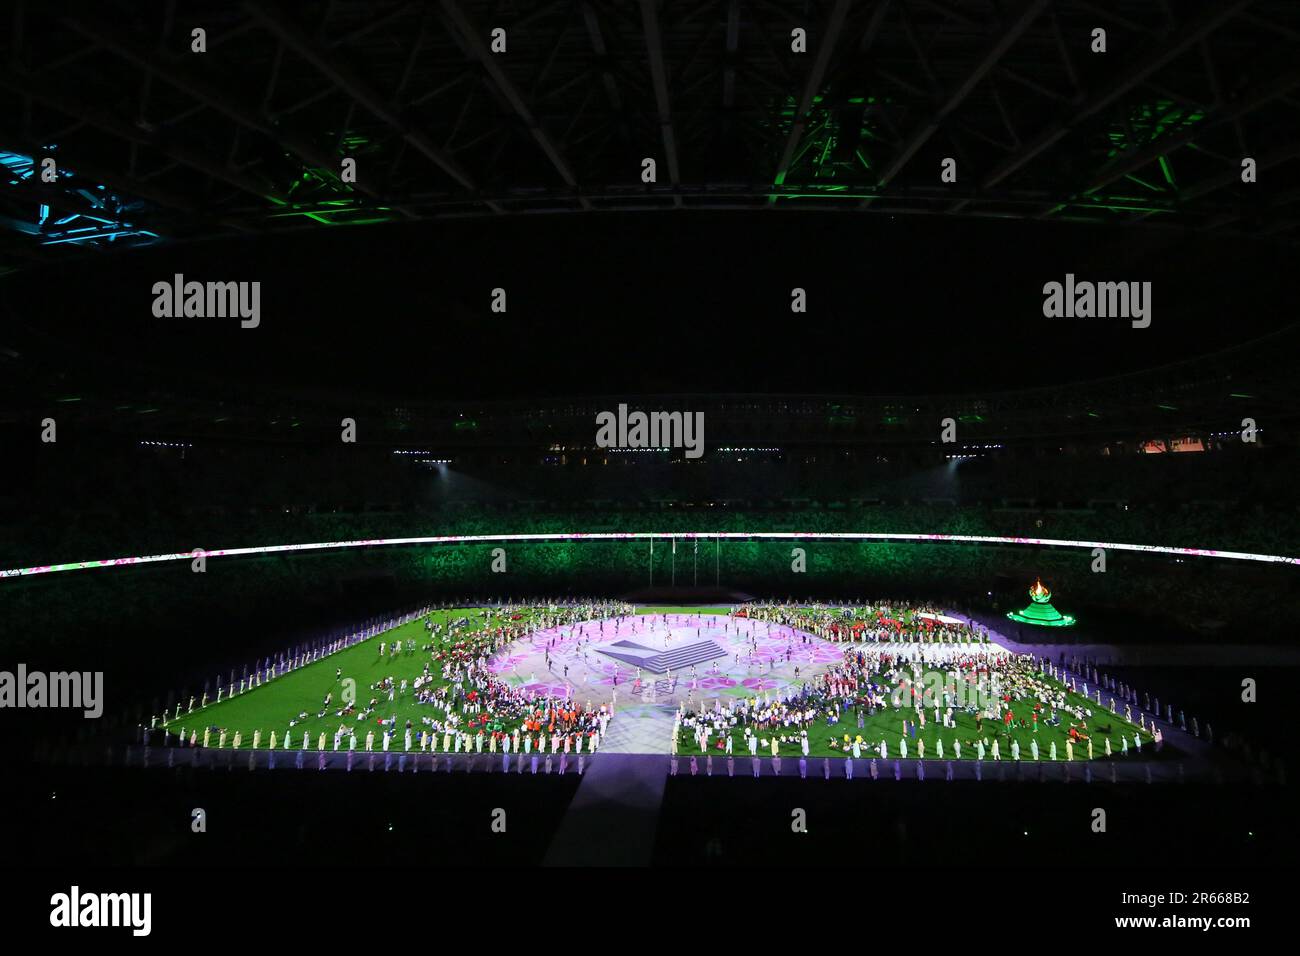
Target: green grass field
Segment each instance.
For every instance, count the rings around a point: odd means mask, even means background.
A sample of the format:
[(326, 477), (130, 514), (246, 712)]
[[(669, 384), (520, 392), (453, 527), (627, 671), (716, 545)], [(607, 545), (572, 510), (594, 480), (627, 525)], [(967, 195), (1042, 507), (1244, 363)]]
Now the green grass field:
[[(370, 685), (388, 676), (411, 681), (422, 673), (428, 655), (419, 650), (429, 642), (423, 617), (286, 674), (246, 692), (168, 720), (165, 728), (188, 738), (193, 731), (201, 742), (205, 727), (227, 730), (226, 747), (232, 747), (236, 731), (241, 734), (241, 747), (251, 747), (255, 732), (261, 731), (261, 747), (269, 746), (272, 731), (277, 735), (277, 746), (282, 746), (286, 732), (291, 730), (294, 748), (300, 747), (304, 730), (309, 733), (313, 750), (320, 733), (326, 733), (327, 746), (331, 746), (334, 733), (345, 719), (337, 716), (342, 685), (335, 677), (336, 669), (342, 668), (341, 679), (355, 679), (358, 708), (362, 707), (374, 696), (382, 702), (369, 722), (357, 723), (354, 718), (346, 720), (363, 738), (367, 728), (382, 733), (376, 718), (397, 715), (399, 728), (412, 719), (418, 738), (421, 717), (442, 713), (414, 701), (411, 691), (389, 704), (385, 694), (370, 691)], [(729, 606), (696, 607), (656, 605), (636, 609), (642, 614), (681, 613), (728, 614)], [(395, 659), (378, 657), (379, 643), (397, 640), (404, 644), (409, 638), (416, 641), (416, 653), (408, 655), (405, 650)], [(433, 611), (435, 624), (479, 614), (477, 607)], [(325, 718), (317, 718), (326, 694), (333, 691), (335, 697)], [(439, 666), (434, 669), (434, 687), (443, 686)], [(290, 728), (289, 722), (305, 711), (309, 715)], [(212, 731), (210, 746), (217, 746), (218, 730)]]
[[(170, 720), (166, 729), (189, 736), (195, 730), (200, 741), (207, 726), (228, 730), (227, 748), (232, 746), (235, 731), (242, 733), (241, 747), (251, 747), (254, 731), (262, 731), (261, 747), (269, 746), (270, 735), (274, 730), (280, 747), (290, 722), (305, 710), (309, 716), (292, 727), (294, 747), (300, 747), (304, 730), (310, 733), (312, 750), (321, 731), (326, 733), (327, 746), (332, 746), (333, 733), (343, 721), (358, 728), (359, 739), (371, 728), (380, 736), (378, 717), (397, 716), (399, 728), (409, 718), (421, 729), (420, 717), (442, 713), (434, 708), (416, 703), (410, 690), (389, 705), (385, 693), (370, 690), (370, 685), (390, 676), (411, 681), (422, 673), (429, 656), (419, 650), (430, 641), (422, 617), (302, 667), (244, 693)], [(362, 709), (373, 696), (380, 699), (381, 705), (366, 723), (334, 715), (340, 706), (342, 684), (334, 676), (341, 667), (341, 678), (355, 679), (357, 706)], [(410, 655), (404, 649), (397, 658), (379, 657), (379, 644), (415, 640), (417, 649)], [(435, 624), (463, 617), (476, 618), (479, 609), (459, 609), (432, 611)], [(325, 718), (316, 718), (326, 694), (332, 691), (335, 697)], [(447, 683), (441, 680), (441, 664), (433, 667), (434, 687)], [(217, 733), (213, 731), (210, 746), (217, 746)]]
[[(288, 673), (253, 689), (166, 722), (167, 730), (202, 740), (204, 728), (213, 728), (209, 746), (217, 747), (219, 729), (227, 731), (226, 748), (232, 747), (236, 730), (241, 734), (241, 747), (251, 748), (255, 732), (261, 731), (261, 747), (269, 746), (272, 731), (282, 748), (286, 732), (291, 730), (293, 748), (300, 748), (304, 731), (309, 734), (313, 750), (322, 731), (329, 747), (340, 723), (356, 728), (359, 740), (371, 729), (380, 737), (379, 717), (396, 716), (399, 729), (410, 718), (418, 738), (422, 716), (442, 715), (440, 710), (416, 702), (410, 689), (390, 704), (386, 692), (372, 691), (370, 685), (390, 676), (411, 681), (422, 673), (429, 656), (420, 649), (430, 641), (422, 617)], [(837, 726), (818, 719), (809, 733), (811, 756), (845, 756), (845, 750), (829, 747), (830, 737), (861, 736), (872, 745), (886, 739), (891, 757), (900, 755), (903, 713), (888, 708), (866, 719), (860, 731), (852, 709)], [(962, 759), (974, 759), (975, 719), (959, 712), (957, 729), (938, 728), (931, 723), (917, 733), (926, 743), (926, 757), (935, 757), (938, 738), (943, 737), (946, 757), (953, 757), (952, 741), (962, 739)], [(1132, 739), (1137, 727), (1105, 710), (1090, 722), (1096, 759), (1105, 756), (1101, 739), (1109, 732), (1115, 752), (1119, 753), (1121, 733)], [(1059, 759), (1064, 759), (1068, 724), (1058, 729), (1044, 725), (1038, 732), (1013, 731), (1022, 746), (1021, 759), (1030, 759), (1029, 739), (1038, 737), (1041, 758), (1047, 759), (1051, 740), (1057, 743)], [(341, 704), (342, 679), (355, 679), (357, 707), (362, 709), (373, 696), (381, 701), (375, 712), (364, 723), (335, 715)], [(728, 607), (651, 606), (637, 609), (639, 613), (728, 613)], [(479, 608), (462, 608), (432, 611), (433, 621), (442, 624), (465, 616), (476, 621)], [(416, 652), (379, 658), (379, 644), (415, 640)], [(698, 753), (690, 731), (683, 731), (678, 750), (683, 754)], [(317, 717), (327, 692), (335, 696), (325, 717)], [(783, 754), (796, 755), (801, 751), (797, 743), (780, 746)], [(443, 685), (440, 663), (433, 668), (434, 687)], [(737, 755), (745, 748), (739, 728), (733, 744)], [(1144, 734), (1143, 754), (1155, 753), (1149, 735)], [(1010, 741), (1002, 737), (1003, 759), (1010, 759)], [(986, 720), (983, 735), (991, 740), (996, 728)], [(909, 756), (917, 756), (916, 738), (908, 738)], [(1075, 747), (1075, 759), (1085, 759), (1086, 747)], [(1022, 702), (1013, 708), (1019, 718), (1029, 706)], [(1083, 698), (1066, 692), (1071, 702), (1078, 705)]]
[[(982, 733), (977, 731), (974, 717), (962, 712), (954, 713), (956, 728), (945, 728), (934, 723), (931, 709), (924, 728), (917, 726), (916, 737), (908, 736), (908, 758), (919, 757), (917, 742), (924, 739), (926, 759), (937, 759), (937, 742), (943, 738), (945, 759), (955, 759), (954, 741), (961, 740), (961, 759), (976, 759), (975, 740), (980, 737), (987, 739), (989, 749), (995, 736), (999, 739), (1002, 760), (1011, 760), (1011, 739), (1020, 742), (1020, 760), (1032, 759), (1030, 741), (1037, 738), (1041, 760), (1049, 759), (1051, 742), (1056, 741), (1058, 759), (1065, 760), (1070, 716), (1065, 714), (1060, 727), (1041, 724), (1038, 731), (1014, 729), (1009, 737), (1001, 732), (1001, 722), (984, 720)], [(843, 748), (845, 733), (852, 740), (860, 735), (863, 739), (862, 753), (866, 757), (877, 756), (875, 746), (884, 739), (890, 759), (901, 756), (902, 724), (904, 717), (915, 721), (915, 711), (899, 711), (887, 706), (871, 717), (863, 710), (864, 728), (858, 729), (855, 711), (851, 708), (837, 724), (831, 725), (825, 718), (816, 720), (809, 732), (809, 756), (846, 756), (852, 752)], [(1094, 744), (1094, 759), (1105, 759), (1104, 737), (1110, 736), (1114, 755), (1120, 756), (1122, 735), (1128, 735), (1131, 755), (1137, 755), (1133, 746), (1134, 734), (1141, 731), (1137, 726), (1096, 706), (1094, 702), (1088, 705), (1095, 715), (1087, 721)], [(701, 753), (690, 729), (683, 729), (678, 742), (679, 752), (684, 755)], [(769, 741), (769, 750), (759, 749), (759, 756), (770, 756), (771, 735), (798, 735), (798, 728), (778, 728), (757, 733)], [(733, 730), (733, 753), (748, 754), (741, 725)], [(1033, 706), (1029, 701), (1013, 702), (1012, 710), (1017, 719), (1028, 716)], [(1156, 756), (1156, 751), (1150, 734), (1142, 732), (1142, 756)], [(778, 744), (780, 753), (789, 756), (801, 755), (800, 743)], [(1073, 755), (1076, 760), (1087, 759), (1086, 744), (1076, 744)], [(1067, 701), (1076, 706), (1083, 702), (1082, 696), (1066, 690)], [(717, 737), (710, 739), (710, 753), (719, 753), (714, 747)], [(1167, 744), (1159, 756), (1168, 756), (1172, 750)], [(834, 748), (829, 745), (833, 736), (841, 746)]]
[(658, 614), (717, 615), (729, 615), (732, 606), (715, 605), (705, 606), (657, 605), (636, 606), (637, 613), (654, 615)]

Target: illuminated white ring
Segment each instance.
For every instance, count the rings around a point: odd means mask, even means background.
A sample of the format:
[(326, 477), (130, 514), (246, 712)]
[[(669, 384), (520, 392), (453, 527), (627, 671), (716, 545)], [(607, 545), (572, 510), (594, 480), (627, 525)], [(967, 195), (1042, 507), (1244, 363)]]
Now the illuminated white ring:
[[(700, 532), (682, 533), (660, 532), (578, 532), (486, 535), (454, 535), (324, 542), (210, 550), (204, 551), (207, 558), (261, 555), (279, 553), (388, 546), (529, 542), (553, 542), (587, 540), (704, 539), (837, 540), (946, 542), (1004, 545), (1020, 545), (1110, 550), (1300, 565), (1300, 557), (1207, 549), (1105, 542), (1017, 537), (939, 534), (840, 532)], [(0, 578), (21, 577), (56, 572), (193, 559), (191, 552), (152, 555), (19, 568), (0, 571)]]

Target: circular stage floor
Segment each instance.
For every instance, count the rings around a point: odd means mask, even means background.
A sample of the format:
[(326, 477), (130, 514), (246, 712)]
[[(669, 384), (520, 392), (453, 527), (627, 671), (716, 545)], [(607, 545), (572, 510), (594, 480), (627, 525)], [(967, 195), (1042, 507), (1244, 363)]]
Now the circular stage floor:
[(721, 615), (653, 614), (595, 621), (538, 631), (493, 655), (488, 668), (500, 678), (540, 695), (567, 696), (599, 705), (616, 697), (621, 704), (636, 701), (676, 706), (679, 702), (783, 692), (818, 676), (842, 659), (843, 647), (787, 626)]

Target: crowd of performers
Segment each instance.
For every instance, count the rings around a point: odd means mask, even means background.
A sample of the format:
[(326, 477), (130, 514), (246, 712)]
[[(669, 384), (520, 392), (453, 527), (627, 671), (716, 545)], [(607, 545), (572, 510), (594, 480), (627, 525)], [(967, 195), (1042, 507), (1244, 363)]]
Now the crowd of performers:
[[(846, 649), (843, 662), (785, 695), (766, 694), (690, 709), (684, 703), (679, 710), (673, 749), (688, 732), (698, 751), (780, 756), (783, 748), (807, 756), (816, 742), (809, 734), (825, 733), (828, 750), (848, 756), (890, 756), (890, 739), (896, 739), (896, 756), (941, 759), (1078, 759), (1140, 752), (1144, 742), (1162, 748), (1163, 733), (1142, 714), (1135, 726), (1127, 703), (1127, 720), (1120, 722), (1117, 701), (1092, 703), (1087, 685), (1067, 695), (1063, 672), (1036, 658), (983, 647), (918, 643), (910, 645), (861, 645)], [(1055, 732), (1045, 748), (1039, 749), (1039, 728), (1051, 727), (1064, 733), (1064, 755), (1058, 751)], [(884, 725), (898, 732), (897, 738), (880, 733)], [(972, 719), (959, 727), (958, 713)], [(887, 721), (866, 720), (889, 714)]]
[(896, 601), (864, 606), (797, 606), (769, 603), (743, 605), (733, 611), (733, 616), (774, 623), (804, 631), (830, 642), (862, 642), (988, 643), (987, 631), (973, 624), (945, 617), (939, 609)]
[[(1041, 751), (1036, 734), (1044, 725), (1064, 732), (1064, 758), (1108, 756), (1163, 743), (1162, 732), (1139, 711), (1138, 725), (1132, 725), (1136, 692), (1121, 686), (1118, 706), (1112, 681), (1107, 706), (1100, 686), (1079, 683), (1051, 664), (987, 645), (987, 633), (972, 624), (942, 620), (937, 610), (893, 602), (852, 608), (748, 603), (732, 610), (732, 616), (791, 627), (845, 645), (843, 661), (790, 691), (722, 702), (683, 704), (678, 713), (673, 752), (689, 732), (700, 752), (781, 753), (781, 746), (806, 755), (820, 733), (828, 750), (848, 756), (889, 756), (892, 739), (898, 756), (1059, 759), (1056, 733)], [(610, 706), (577, 703), (572, 691), (563, 699), (536, 696), (491, 674), (487, 663), (495, 653), (539, 630), (580, 627), (584, 622), (624, 619), (636, 613), (632, 606), (606, 600), (476, 608), (455, 619), (435, 623), (430, 608), (423, 611), (425, 639), (373, 637), (379, 659), (395, 663), (402, 657), (424, 656), (422, 672), (415, 678), (388, 676), (370, 685), (368, 701), (343, 700), (341, 668), (315, 717), (339, 722), (328, 731), (301, 727), (312, 716), (304, 710), (289, 720), (283, 736), (254, 731), (250, 745), (309, 749), (500, 753), (590, 753), (598, 748), (613, 712)], [(202, 729), (202, 746), (227, 747), (228, 730), (216, 726)], [(424, 713), (402, 720), (396, 715), (398, 702), (414, 701)], [(966, 714), (975, 728), (957, 725), (957, 714)], [(232, 746), (244, 746), (242, 733), (235, 731)], [(897, 723), (871, 720), (886, 713)], [(198, 745), (198, 731), (182, 742)], [(1068, 696), (1061, 681), (1069, 681), (1075, 693)], [(887, 725), (899, 735), (881, 735)]]
[[(273, 730), (265, 742), (271, 747), (329, 750), (396, 750), (451, 753), (590, 753), (597, 749), (612, 715), (612, 707), (580, 703), (573, 698), (539, 697), (521, 687), (513, 687), (489, 672), (488, 661), (495, 652), (541, 628), (555, 628), (593, 619), (630, 615), (631, 606), (612, 602), (573, 602), (562, 604), (490, 607), (474, 610), (457, 619), (436, 623), (428, 609), (423, 613), (425, 640), (373, 638), (379, 659), (395, 664), (401, 657), (425, 656), (422, 673), (413, 679), (388, 676), (370, 685), (368, 701), (344, 700), (342, 668), (335, 669), (336, 688), (326, 694), (316, 719), (333, 718), (340, 721), (332, 731), (299, 729), (311, 717), (305, 710), (289, 720), (282, 739)], [(202, 731), (201, 745), (227, 747), (228, 730), (210, 726)], [(397, 703), (411, 701), (429, 713), (402, 721), (396, 715)], [(243, 734), (236, 731), (230, 744), (237, 748), (244, 744)], [(253, 732), (252, 747), (263, 746), (262, 731)], [(187, 743), (199, 744), (197, 730)]]

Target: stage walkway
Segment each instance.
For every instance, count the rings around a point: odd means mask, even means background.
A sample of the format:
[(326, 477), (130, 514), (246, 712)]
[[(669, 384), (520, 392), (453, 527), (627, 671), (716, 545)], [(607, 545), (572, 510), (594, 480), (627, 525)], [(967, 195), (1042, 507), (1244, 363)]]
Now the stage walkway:
[(593, 756), (545, 859), (546, 866), (644, 866), (652, 862), (657, 824), (669, 769), (669, 752), (675, 709), (670, 706), (637, 703), (619, 706), (597, 754)]
[(672, 731), (676, 709), (672, 706), (642, 703), (624, 703), (620, 702), (598, 753), (631, 754), (666, 754), (670, 752)]

